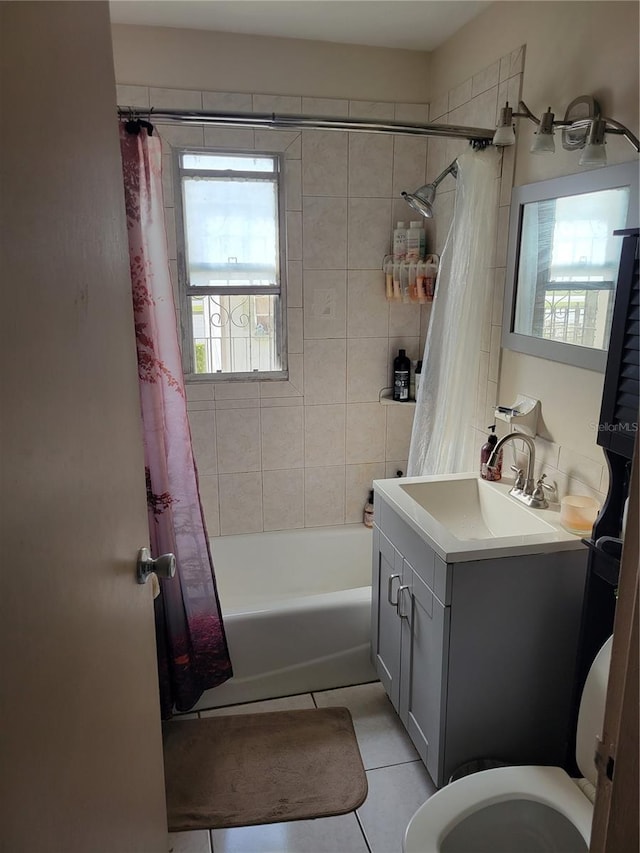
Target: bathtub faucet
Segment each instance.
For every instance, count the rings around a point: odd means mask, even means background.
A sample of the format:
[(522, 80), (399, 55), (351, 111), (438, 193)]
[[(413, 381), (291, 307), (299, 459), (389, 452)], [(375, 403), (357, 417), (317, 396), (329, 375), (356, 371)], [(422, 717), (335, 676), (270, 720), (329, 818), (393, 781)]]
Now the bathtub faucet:
[(512, 432), (500, 439), (495, 446), (487, 462), (487, 467), (491, 469), (496, 468), (499, 453), (507, 442), (518, 440), (523, 440), (528, 450), (528, 456), (526, 477), (522, 469), (511, 466), (516, 473), (516, 479), (509, 494), (524, 503), (531, 508), (547, 508), (548, 504), (544, 492), (545, 487), (549, 489), (544, 482), (544, 475), (536, 482), (534, 478), (535, 456), (535, 444), (533, 438), (521, 432)]

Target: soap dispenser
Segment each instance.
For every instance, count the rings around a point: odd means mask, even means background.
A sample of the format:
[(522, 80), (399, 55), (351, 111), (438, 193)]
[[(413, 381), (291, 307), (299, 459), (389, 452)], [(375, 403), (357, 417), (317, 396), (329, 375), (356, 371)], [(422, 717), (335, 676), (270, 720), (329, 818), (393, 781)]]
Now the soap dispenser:
[(493, 452), (498, 440), (495, 433), (496, 427), (495, 424), (488, 427), (491, 431), (481, 449), (480, 456), (480, 475), (482, 479), (490, 481), (497, 481), (501, 480), (502, 463), (503, 453), (500, 449), (495, 467), (489, 468), (487, 464)]

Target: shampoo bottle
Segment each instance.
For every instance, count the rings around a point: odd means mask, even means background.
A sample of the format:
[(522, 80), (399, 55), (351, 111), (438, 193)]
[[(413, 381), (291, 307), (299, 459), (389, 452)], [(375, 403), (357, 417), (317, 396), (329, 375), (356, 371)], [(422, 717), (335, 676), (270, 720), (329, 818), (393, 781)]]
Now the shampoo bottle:
[(409, 395), (410, 360), (406, 355), (406, 351), (400, 348), (399, 355), (394, 359), (393, 372), (393, 399), (396, 401), (409, 401)]
[(492, 431), (487, 438), (481, 449), (480, 456), (480, 475), (482, 479), (490, 481), (501, 481), (502, 461), (503, 454), (501, 449), (494, 468), (489, 468), (487, 464), (498, 441), (495, 431), (496, 427), (495, 424), (487, 427)]

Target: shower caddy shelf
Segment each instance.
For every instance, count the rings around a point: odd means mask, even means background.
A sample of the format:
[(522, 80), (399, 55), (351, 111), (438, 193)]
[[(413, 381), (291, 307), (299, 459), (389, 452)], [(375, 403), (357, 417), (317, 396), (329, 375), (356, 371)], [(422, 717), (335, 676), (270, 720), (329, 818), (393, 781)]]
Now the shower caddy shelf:
[(418, 304), (430, 304), (434, 298), (439, 268), (439, 255), (430, 252), (424, 259), (406, 260), (394, 260), (392, 254), (386, 254), (383, 259), (382, 269), (385, 274), (385, 292), (387, 301)]

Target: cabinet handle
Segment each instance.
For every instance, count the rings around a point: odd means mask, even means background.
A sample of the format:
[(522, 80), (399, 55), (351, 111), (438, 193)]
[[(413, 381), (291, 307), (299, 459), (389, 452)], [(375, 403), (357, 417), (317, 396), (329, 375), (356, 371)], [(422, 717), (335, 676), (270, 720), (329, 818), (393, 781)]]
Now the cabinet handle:
[(394, 579), (400, 579), (400, 574), (390, 574), (388, 581), (388, 596), (387, 594), (389, 604), (397, 608), (398, 606), (398, 600), (397, 595), (395, 601), (392, 600), (392, 587)]
[(397, 602), (398, 602), (396, 606), (398, 614), (401, 618), (409, 619), (408, 613), (401, 612), (400, 605), (403, 598), (402, 594), (404, 590), (412, 589), (410, 585), (402, 585), (398, 589), (397, 598)]

